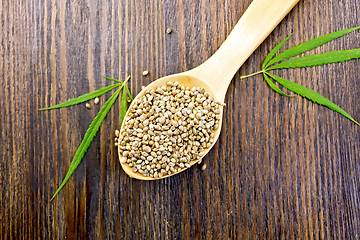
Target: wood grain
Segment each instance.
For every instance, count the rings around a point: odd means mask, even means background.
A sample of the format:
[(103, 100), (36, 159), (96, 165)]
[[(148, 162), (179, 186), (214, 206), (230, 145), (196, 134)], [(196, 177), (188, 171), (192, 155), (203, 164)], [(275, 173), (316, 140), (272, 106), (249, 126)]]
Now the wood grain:
[[(94, 116), (110, 94), (101, 97), (100, 104), (87, 111), (84, 105), (43, 112), (36, 111), (42, 107), (49, 106), (110, 84), (99, 76), (104, 75), (123, 79), (130, 73), (133, 77), (130, 84), (133, 93), (138, 93), (141, 87), (162, 76), (187, 70), (199, 65), (216, 51), (250, 3), (250, 1), (222, 0), (152, 0), (85, 0), (75, 1), (43, 0), (0, 0), (0, 113), (0, 156), (0, 239), (260, 239), (358, 239), (360, 235), (360, 128), (342, 116), (299, 97), (288, 99), (273, 92), (260, 76), (240, 81), (239, 76), (259, 70), (266, 53), (288, 34), (294, 32), (286, 47), (329, 32), (360, 25), (359, 0), (301, 1), (290, 13), (241, 68), (231, 84), (227, 94), (222, 133), (217, 144), (205, 159), (208, 168), (204, 171), (196, 167), (170, 178), (152, 182), (147, 182), (131, 179), (121, 170), (113, 143), (113, 131), (119, 127), (118, 103), (111, 111), (75, 174), (53, 202), (49, 200), (67, 172), (71, 159)], [(360, 90), (359, 59), (348, 62), (303, 70), (278, 71), (279, 75), (311, 88), (331, 99), (356, 119), (360, 120)], [(360, 32), (355, 32), (313, 51), (317, 53), (343, 48), (360, 48)], [(140, 74), (146, 69), (151, 73), (145, 77)], [(166, 34), (167, 27), (173, 28), (172, 34)]]

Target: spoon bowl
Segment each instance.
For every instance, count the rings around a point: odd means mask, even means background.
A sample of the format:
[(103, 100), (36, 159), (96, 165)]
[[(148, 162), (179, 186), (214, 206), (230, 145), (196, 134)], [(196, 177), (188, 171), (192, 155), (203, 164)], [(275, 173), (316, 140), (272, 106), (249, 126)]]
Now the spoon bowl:
[[(188, 75), (185, 73), (170, 75), (159, 79), (151, 83), (140, 92), (134, 99), (129, 107), (130, 110), (132, 106), (137, 100), (137, 99), (145, 95), (145, 91), (155, 89), (158, 87), (164, 86), (168, 82), (178, 82), (182, 85), (189, 88), (196, 87), (200, 87), (204, 89), (209, 95), (213, 97), (215, 101), (219, 102), (215, 95), (213, 90), (208, 84), (194, 76)], [(142, 180), (154, 180), (168, 177), (174, 175), (174, 174), (156, 178), (152, 177), (147, 177), (137, 172), (134, 172), (130, 166), (126, 163), (120, 163), (123, 169), (130, 177)], [(210, 150), (216, 142), (220, 134), (221, 127), (222, 121), (222, 116), (223, 112), (221, 107), (219, 124), (218, 128), (214, 132), (214, 140), (210, 147), (201, 152), (201, 157), (198, 159), (190, 161), (190, 167), (199, 162)], [(119, 160), (122, 156), (120, 153), (120, 148), (118, 148)], [(125, 121), (123, 121), (121, 128), (122, 131), (124, 128)], [(189, 168), (185, 168), (175, 173), (177, 174)], [(129, 115), (129, 110), (126, 114), (124, 119)]]
[[(229, 85), (234, 75), (245, 61), (264, 40), (295, 5), (300, 0), (254, 0), (250, 5), (220, 48), (206, 61), (199, 66), (189, 71), (164, 77), (157, 80), (151, 83), (140, 92), (129, 107), (131, 109), (136, 100), (144, 95), (147, 90), (151, 90), (161, 86), (165, 86), (167, 82), (178, 82), (186, 87), (201, 87), (219, 103), (223, 103)], [(168, 177), (179, 173), (189, 168), (185, 168), (175, 173), (156, 178), (152, 177), (146, 177), (139, 173), (132, 170), (127, 163), (120, 163), (125, 172), (131, 177), (143, 180), (154, 180)], [(210, 150), (214, 145), (219, 137), (222, 123), (223, 107), (220, 107), (220, 120), (217, 129), (214, 130), (214, 140), (210, 147), (201, 152), (201, 158), (191, 161), (190, 167), (200, 161)], [(120, 131), (122, 133), (126, 121), (123, 121)], [(121, 159), (120, 148), (118, 148), (119, 159)], [(125, 120), (129, 113), (129, 110), (126, 114)]]

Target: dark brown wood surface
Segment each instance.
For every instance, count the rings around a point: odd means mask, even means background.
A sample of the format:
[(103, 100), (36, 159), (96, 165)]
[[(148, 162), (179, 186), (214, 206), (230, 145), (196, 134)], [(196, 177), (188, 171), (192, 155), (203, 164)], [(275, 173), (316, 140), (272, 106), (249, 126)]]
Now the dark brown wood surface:
[[(0, 0), (0, 220), (0, 239), (266, 239), (360, 239), (360, 128), (342, 116), (300, 97), (287, 98), (273, 92), (259, 75), (240, 82), (239, 76), (257, 71), (268, 52), (281, 40), (293, 31), (293, 36), (285, 47), (334, 31), (360, 25), (360, 0), (301, 1), (247, 61), (236, 75), (228, 90), (222, 133), (216, 145), (203, 161), (208, 165), (204, 172), (198, 166), (168, 179), (148, 182), (131, 179), (121, 169), (113, 142), (114, 130), (119, 128), (119, 103), (112, 109), (76, 172), (54, 201), (49, 200), (67, 172), (71, 160), (91, 121), (110, 94), (101, 97), (99, 106), (92, 103), (92, 110), (86, 109), (84, 104), (59, 110), (41, 112), (36, 109), (55, 104), (110, 84), (101, 75), (123, 79), (131, 73), (132, 79), (129, 85), (134, 95), (145, 85), (160, 77), (190, 69), (200, 64), (216, 51), (249, 5), (251, 0), (120, 0), (79, 0)], [(356, 119), (360, 121), (360, 60), (302, 70), (278, 71), (280, 75), (315, 90), (334, 101)], [(360, 32), (358, 31), (312, 51), (318, 53), (325, 51), (360, 47)], [(141, 75), (144, 69), (151, 73), (145, 77)], [(172, 34), (165, 34), (168, 27), (173, 29)]]

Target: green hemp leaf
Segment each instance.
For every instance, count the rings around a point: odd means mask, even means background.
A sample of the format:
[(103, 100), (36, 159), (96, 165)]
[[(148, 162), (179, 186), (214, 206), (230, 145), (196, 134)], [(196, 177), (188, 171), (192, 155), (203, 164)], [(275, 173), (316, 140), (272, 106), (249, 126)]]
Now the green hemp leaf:
[[(68, 171), (64, 179), (61, 184), (56, 191), (51, 199), (52, 201), (65, 185), (77, 168), (98, 131), (107, 114), (113, 106), (121, 91), (123, 89), (122, 99), (120, 109), (121, 113), (125, 115), (127, 108), (127, 98), (133, 99), (129, 89), (126, 84), (130, 77), (130, 76), (123, 82), (115, 79), (104, 77), (105, 78), (117, 82), (118, 84), (111, 85), (87, 94), (82, 95), (78, 97), (63, 103), (48, 108), (38, 109), (41, 110), (47, 110), (65, 107), (72, 106), (92, 99), (102, 95), (107, 92), (115, 88), (119, 87), (115, 93), (107, 100), (96, 116), (93, 120), (86, 132), (83, 139), (76, 152), (72, 160)], [(125, 105), (123, 102), (125, 98)]]
[(284, 93), (271, 79), (274, 80), (285, 88), (293, 92), (314, 102), (327, 107), (343, 115), (358, 125), (360, 124), (351, 117), (348, 113), (328, 99), (316, 92), (305, 87), (275, 75), (269, 73), (268, 71), (278, 69), (299, 68), (310, 67), (347, 61), (360, 58), (360, 49), (342, 50), (333, 51), (301, 57), (297, 56), (304, 53), (351, 32), (360, 29), (360, 26), (357, 27), (351, 28), (324, 35), (310, 40), (290, 48), (282, 52), (275, 56), (275, 55), (291, 36), (291, 34), (273, 48), (266, 57), (262, 65), (262, 70), (245, 76), (241, 76), (240, 79), (242, 79), (262, 73), (266, 82), (267, 82), (270, 88), (282, 95), (292, 97)]

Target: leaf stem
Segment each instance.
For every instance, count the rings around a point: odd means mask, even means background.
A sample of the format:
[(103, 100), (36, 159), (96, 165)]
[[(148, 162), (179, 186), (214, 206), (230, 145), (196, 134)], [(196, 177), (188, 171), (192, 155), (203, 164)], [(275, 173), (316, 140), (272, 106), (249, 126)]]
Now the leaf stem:
[(131, 77), (131, 75), (129, 75), (123, 83), (122, 85), (125, 86), (123, 85), (127, 85), (126, 84)]
[(254, 76), (265, 72), (264, 68), (263, 70), (250, 74), (249, 75), (241, 76), (240, 77), (241, 80), (246, 78)]

